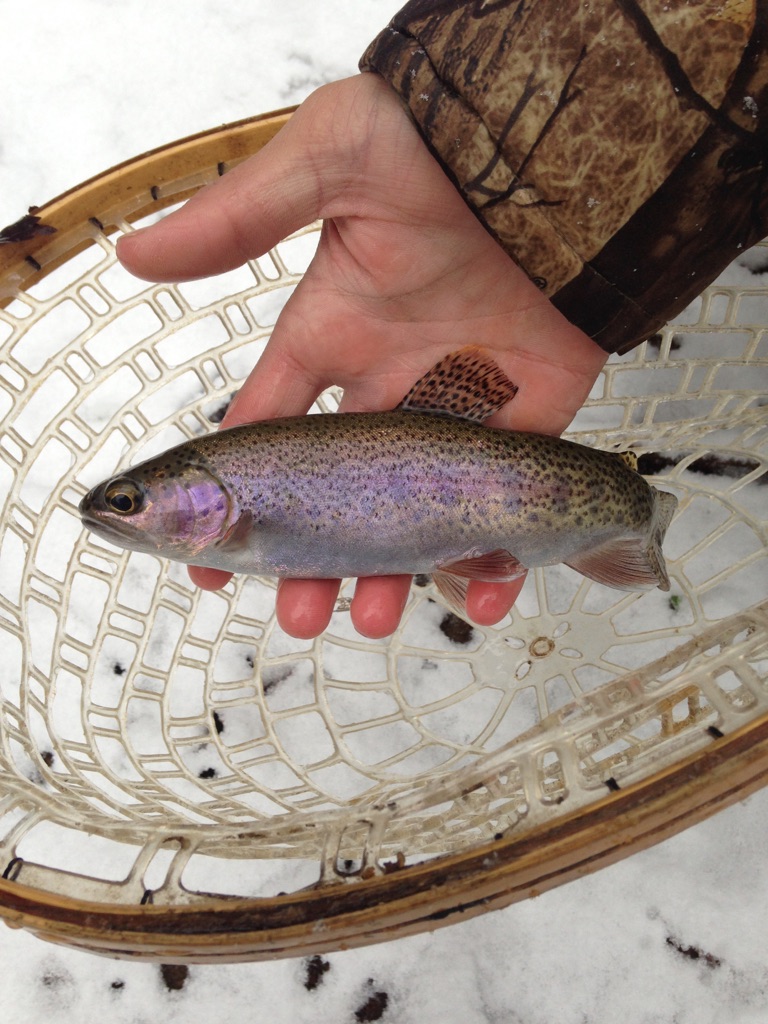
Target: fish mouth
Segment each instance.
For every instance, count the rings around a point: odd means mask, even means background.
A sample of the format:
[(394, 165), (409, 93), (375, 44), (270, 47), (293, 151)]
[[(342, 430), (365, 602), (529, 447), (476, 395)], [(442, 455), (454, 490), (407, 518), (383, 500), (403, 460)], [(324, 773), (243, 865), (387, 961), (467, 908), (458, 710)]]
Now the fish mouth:
[(93, 510), (95, 504), (98, 499), (101, 488), (100, 486), (89, 491), (80, 501), (78, 507), (78, 513), (82, 523), (86, 528), (99, 531), (103, 530), (105, 524)]
[(157, 546), (148, 535), (136, 535), (130, 532), (124, 532), (109, 519), (102, 519), (96, 514), (85, 512), (81, 514), (81, 522), (84, 527), (95, 535), (122, 550), (135, 551), (153, 554), (158, 554)]
[(103, 519), (93, 513), (81, 510), (80, 515), (82, 525), (87, 529), (109, 540), (114, 538), (124, 542), (126, 536), (108, 520)]

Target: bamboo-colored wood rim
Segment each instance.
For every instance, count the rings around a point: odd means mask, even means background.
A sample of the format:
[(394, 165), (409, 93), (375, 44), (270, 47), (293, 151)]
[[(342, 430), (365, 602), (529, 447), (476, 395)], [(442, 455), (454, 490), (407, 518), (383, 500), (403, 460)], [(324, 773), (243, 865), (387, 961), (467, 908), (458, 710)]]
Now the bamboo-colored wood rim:
[[(591, 872), (671, 836), (756, 791), (768, 781), (768, 715), (720, 739), (681, 762), (518, 838), (514, 834), (468, 851), (351, 882), (340, 881), (307, 891), (265, 899), (198, 899), (194, 904), (173, 906), (109, 904), (62, 896), (0, 878), (0, 916), (11, 926), (23, 927), (45, 939), (104, 954), (170, 962), (203, 962), (256, 960), (305, 955), (378, 942), (427, 930), (514, 903)], [(284, 110), (206, 131), (129, 160), (67, 192), (34, 211), (40, 222), (56, 231), (0, 246), (0, 307), (12, 300), (17, 289), (30, 286), (94, 241), (94, 232), (109, 232), (118, 218), (132, 222), (193, 195), (203, 177), (214, 178), (264, 146), (288, 121), (292, 110)]]
[(198, 190), (199, 182), (187, 188), (178, 185), (208, 169), (212, 175), (221, 174), (265, 146), (288, 121), (294, 108), (258, 116), (202, 132), (128, 160), (64, 193), (40, 207), (30, 208), (40, 225), (53, 228), (54, 232), (0, 245), (0, 308), (11, 300), (17, 287), (29, 287), (93, 242), (94, 230), (109, 232), (115, 225), (109, 218), (117, 214), (131, 222), (188, 198)]
[(103, 954), (169, 962), (230, 962), (307, 955), (374, 943), (432, 929), (534, 896), (640, 851), (704, 819), (762, 787), (768, 779), (768, 715), (723, 738), (714, 738), (707, 747), (684, 761), (600, 800), (590, 807), (519, 837), (503, 838), (462, 854), (444, 857), (381, 876), (319, 887), (315, 890), (264, 899), (213, 899), (192, 905), (130, 907), (82, 901), (42, 892), (20, 884), (0, 880), (0, 913), (9, 925), (27, 928), (42, 938)]

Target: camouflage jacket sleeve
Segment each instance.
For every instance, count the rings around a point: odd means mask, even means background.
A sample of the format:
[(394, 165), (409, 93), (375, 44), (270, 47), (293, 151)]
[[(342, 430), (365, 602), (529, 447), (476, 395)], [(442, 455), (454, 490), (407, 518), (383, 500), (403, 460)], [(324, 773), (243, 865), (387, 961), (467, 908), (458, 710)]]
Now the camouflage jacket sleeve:
[(366, 50), (360, 67), (380, 73), (401, 96), (427, 143), (480, 219), (562, 312), (609, 351), (624, 351), (650, 335), (690, 302), (742, 250), (768, 233), (768, 0), (411, 0)]

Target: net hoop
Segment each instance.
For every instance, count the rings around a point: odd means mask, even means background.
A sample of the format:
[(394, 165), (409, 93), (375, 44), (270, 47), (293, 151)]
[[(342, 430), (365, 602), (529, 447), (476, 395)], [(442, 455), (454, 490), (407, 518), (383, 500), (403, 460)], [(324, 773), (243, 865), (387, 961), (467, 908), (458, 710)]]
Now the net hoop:
[[(306, 264), (316, 225), (249, 266), (250, 282), (229, 281), (208, 295), (166, 285), (130, 290), (114, 259), (115, 238), (178, 204), (268, 142), (291, 117), (284, 111), (206, 132), (121, 164), (23, 217), (0, 245), (0, 497), (4, 501), (0, 545), (0, 642), (8, 654), (0, 684), (0, 917), (42, 937), (97, 952), (173, 962), (246, 960), (312, 954), (415, 933), (527, 898), (655, 843), (759, 789), (768, 768), (768, 574), (764, 501), (768, 429), (760, 396), (768, 377), (768, 344), (756, 306), (766, 291), (758, 279), (762, 247), (752, 259), (754, 281), (719, 281), (674, 325), (629, 356), (613, 359), (568, 435), (586, 443), (645, 454), (652, 479), (681, 497), (681, 526), (670, 531), (674, 606), (665, 595), (616, 595), (555, 569), (535, 572), (513, 618), (490, 630), (470, 629), (449, 616), (430, 587), (415, 587), (404, 626), (387, 644), (363, 644), (344, 626), (345, 593), (329, 635), (307, 648), (292, 648), (262, 605), (271, 599), (270, 582), (234, 582), (224, 594), (219, 632), (197, 636), (214, 613), (172, 567), (138, 562), (71, 529), (77, 499), (106, 460), (123, 461), (160, 436), (190, 436), (212, 422), (211, 408), (232, 393)], [(155, 635), (180, 619), (195, 643), (175, 642), (172, 664), (164, 665)], [(80, 859), (87, 838), (98, 837), (115, 863), (99, 870)], [(314, 864), (314, 877), (282, 894), (284, 864)], [(136, 573), (152, 576), (147, 608), (138, 613)], [(193, 680), (202, 690), (201, 710), (183, 705)], [(51, 849), (52, 835), (73, 847), (69, 861)], [(220, 340), (199, 340), (214, 321), (225, 326)], [(232, 674), (240, 656), (251, 659), (252, 676)], [(332, 391), (319, 402), (319, 411), (333, 411), (339, 395)], [(267, 883), (245, 870), (267, 864), (272, 872)], [(378, 760), (368, 760), (360, 736), (372, 737)], [(87, 613), (97, 594), (104, 594), (104, 615)], [(102, 680), (107, 663), (114, 668), (111, 690)], [(228, 889), (221, 868), (237, 877)], [(119, 432), (120, 452), (106, 443)]]

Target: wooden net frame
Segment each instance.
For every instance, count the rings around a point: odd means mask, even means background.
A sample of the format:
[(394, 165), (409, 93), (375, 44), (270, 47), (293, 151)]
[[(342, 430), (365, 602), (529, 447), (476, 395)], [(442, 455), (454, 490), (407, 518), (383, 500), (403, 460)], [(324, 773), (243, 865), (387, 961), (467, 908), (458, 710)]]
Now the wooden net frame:
[[(243, 268), (207, 282), (153, 285), (133, 279), (117, 264), (113, 248), (120, 234), (155, 219), (270, 140), (291, 115), (287, 111), (216, 129), (132, 160), (82, 185), (6, 229), (0, 258), (0, 917), (46, 938), (99, 952), (172, 961), (253, 959), (313, 953), (409, 934), (523, 899), (657, 842), (760, 787), (768, 764), (768, 558), (766, 552), (768, 297), (761, 275), (768, 248), (753, 249), (659, 336), (624, 357), (612, 357), (567, 436), (598, 447), (638, 451), (643, 471), (681, 501), (666, 544), (673, 593), (627, 594), (606, 589), (560, 566), (532, 572), (513, 615), (494, 628), (471, 627), (452, 615), (426, 580), (416, 580), (400, 630), (388, 641), (365, 641), (348, 625), (348, 586), (325, 636), (310, 642), (291, 640), (274, 623), (274, 581), (238, 578), (216, 595), (195, 590), (182, 567), (143, 554), (120, 551), (81, 529), (76, 506), (88, 487), (117, 468), (210, 428), (263, 349), (277, 315), (311, 259), (319, 227), (311, 226)], [(339, 398), (332, 388), (317, 405), (332, 413)]]

